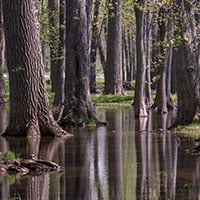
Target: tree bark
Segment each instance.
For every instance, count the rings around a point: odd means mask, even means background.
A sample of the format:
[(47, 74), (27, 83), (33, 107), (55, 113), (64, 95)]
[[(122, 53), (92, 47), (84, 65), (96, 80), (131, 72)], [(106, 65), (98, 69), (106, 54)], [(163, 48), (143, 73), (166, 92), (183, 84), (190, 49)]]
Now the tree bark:
[(136, 25), (136, 47), (137, 51), (136, 58), (137, 65), (136, 82), (135, 90), (134, 103), (135, 116), (138, 117), (148, 116), (147, 115), (147, 113), (145, 101), (145, 80), (146, 72), (145, 68), (146, 64), (145, 60), (144, 43), (144, 11), (140, 9), (140, 7), (141, 5), (143, 9), (144, 8), (146, 3), (145, 0), (141, 0), (139, 1), (138, 2), (138, 6), (136, 3), (135, 7)]
[(164, 19), (167, 21), (169, 20), (167, 19), (166, 18), (166, 13), (165, 8), (161, 8), (159, 11), (158, 24), (158, 34), (159, 40), (158, 38), (159, 46), (159, 53), (157, 56), (157, 61), (159, 77), (157, 84), (156, 92), (156, 96), (155, 101), (152, 107), (153, 109), (157, 107), (158, 109), (157, 108), (158, 113), (166, 113), (168, 112), (167, 105), (166, 86), (167, 66), (166, 64), (167, 60), (167, 47), (165, 46), (166, 36), (168, 34), (167, 31), (167, 22), (166, 23)]
[(96, 119), (94, 106), (91, 100), (89, 84), (90, 64), (90, 28), (91, 0), (76, 0), (72, 1), (66, 1), (66, 58), (65, 81), (65, 91), (64, 110), (62, 118), (60, 122), (62, 124), (66, 124), (71, 122), (76, 119), (82, 122), (92, 118)]
[(178, 27), (175, 33), (179, 38), (178, 45), (176, 51), (178, 55), (175, 57), (179, 59), (178, 60), (176, 65), (177, 83), (178, 110), (176, 120), (172, 127), (178, 125), (186, 125), (194, 121), (194, 119), (199, 118), (200, 106), (200, 83), (199, 79), (200, 75), (199, 51), (199, 47), (197, 31), (197, 25), (195, 17), (195, 8), (199, 2), (197, 1), (191, 2), (183, 0), (176, 0), (177, 6), (175, 12), (176, 15), (181, 17), (177, 19), (179, 20), (175, 22)]
[(54, 136), (67, 135), (67, 132), (62, 129), (55, 121), (49, 107), (47, 93), (45, 87), (43, 63), (42, 60), (41, 46), (39, 38), (37, 15), (35, 4), (33, 0), (18, 0), (14, 1), (10, 0), (3, 0), (3, 11), (5, 34), (7, 63), (9, 76), (10, 96), (10, 114), (8, 127), (4, 135), (21, 135), (26, 136), (52, 135)]
[(122, 84), (121, 69), (121, 55), (122, 49), (121, 28), (121, 0), (109, 0), (110, 5), (108, 9), (108, 25), (107, 46), (107, 61), (105, 71), (105, 84), (104, 93), (107, 94), (115, 94), (124, 95), (124, 92)]

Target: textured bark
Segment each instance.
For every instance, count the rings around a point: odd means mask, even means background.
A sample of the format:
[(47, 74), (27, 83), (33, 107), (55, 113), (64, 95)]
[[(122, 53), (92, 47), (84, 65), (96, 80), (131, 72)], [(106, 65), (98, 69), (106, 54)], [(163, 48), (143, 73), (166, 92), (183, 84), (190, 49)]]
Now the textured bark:
[(68, 134), (57, 125), (49, 108), (47, 93), (45, 88), (44, 73), (42, 59), (41, 47), (39, 39), (38, 25), (36, 8), (33, 0), (18, 0), (14, 1), (10, 0), (3, 0), (3, 6), (4, 22), (6, 45), (6, 51), (8, 71), (9, 75), (10, 97), (10, 114), (8, 127), (4, 135), (19, 135), (28, 136), (44, 134), (45, 135), (57, 135)]
[[(167, 20), (166, 18), (166, 12), (164, 8), (161, 8), (159, 12), (159, 16), (158, 21), (159, 19), (158, 33), (158, 37), (159, 37), (158, 41), (160, 46), (159, 47), (159, 52), (157, 56), (158, 57), (157, 59), (159, 79), (157, 83), (156, 94), (155, 102), (154, 103), (152, 107), (153, 109), (157, 107), (158, 114), (159, 113), (166, 113), (168, 112), (167, 105), (166, 86), (167, 66), (167, 59), (168, 61), (167, 52), (167, 48), (164, 46), (165, 42), (170, 42), (166, 40), (166, 38), (168, 33), (167, 30), (167, 26), (168, 18)], [(163, 19), (166, 19), (166, 21), (165, 23), (165, 20)]]
[(141, 5), (137, 5), (135, 6), (136, 26), (136, 47), (137, 51), (136, 58), (137, 65), (136, 82), (135, 90), (134, 103), (135, 116), (138, 117), (147, 116), (147, 112), (145, 102), (145, 74), (146, 76), (145, 68), (146, 64), (145, 60), (144, 43), (144, 12), (138, 7), (140, 6), (144, 7), (146, 2), (144, 1), (146, 0), (142, 0), (137, 2)]
[(195, 15), (195, 8), (199, 2), (197, 1), (192, 2), (181, 0), (176, 0), (177, 6), (175, 11), (178, 17), (180, 16), (179, 20), (175, 22), (178, 27), (179, 32), (175, 32), (180, 38), (179, 44), (177, 48), (177, 54), (176, 58), (178, 59), (176, 64), (177, 84), (178, 109), (176, 122), (171, 126), (182, 125), (186, 125), (192, 122), (194, 119), (199, 118), (200, 104), (200, 83), (199, 79), (200, 75), (199, 50), (198, 39)]
[(121, 69), (121, 55), (122, 49), (121, 28), (121, 0), (109, 0), (110, 5), (108, 9), (108, 25), (107, 46), (107, 62), (105, 70), (105, 86), (104, 93), (107, 94), (117, 94), (122, 95), (125, 93), (124, 92), (122, 84)]
[(62, 118), (60, 123), (65, 124), (72, 120), (77, 119), (81, 121), (85, 121), (92, 118), (96, 118), (95, 114), (95, 110), (91, 100), (89, 84), (90, 64), (90, 51), (89, 53), (90, 45), (90, 24), (91, 4), (91, 0), (76, 0), (72, 1), (66, 1), (66, 58), (65, 81), (65, 91), (64, 110)]

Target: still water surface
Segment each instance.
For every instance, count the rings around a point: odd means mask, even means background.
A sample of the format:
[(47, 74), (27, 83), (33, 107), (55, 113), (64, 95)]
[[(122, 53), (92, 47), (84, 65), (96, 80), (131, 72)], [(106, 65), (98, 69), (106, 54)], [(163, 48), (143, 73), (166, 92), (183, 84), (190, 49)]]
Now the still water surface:
[[(165, 130), (171, 123), (171, 115), (164, 115), (163, 117), (153, 114), (149, 120), (145, 118), (140, 121), (134, 119), (134, 114), (132, 109), (120, 109), (98, 108), (97, 112), (99, 119), (108, 122), (109, 126), (105, 127), (81, 129), (75, 129), (69, 130), (74, 134), (74, 138), (69, 138), (65, 140), (61, 139), (40, 138), (42, 139), (10, 138), (6, 141), (4, 138), (0, 138), (0, 151), (4, 151), (11, 150), (25, 158), (31, 153), (38, 154), (39, 158), (51, 160), (56, 162), (64, 167), (64, 173), (60, 173), (44, 174), (36, 176), (12, 177), (0, 177), (0, 200), (14, 199), (31, 200), (176, 200), (195, 200), (200, 199), (200, 157), (186, 155), (184, 150), (194, 145), (194, 143), (187, 141), (178, 142), (176, 135)], [(0, 112), (0, 128), (2, 132), (5, 127), (5, 112)]]

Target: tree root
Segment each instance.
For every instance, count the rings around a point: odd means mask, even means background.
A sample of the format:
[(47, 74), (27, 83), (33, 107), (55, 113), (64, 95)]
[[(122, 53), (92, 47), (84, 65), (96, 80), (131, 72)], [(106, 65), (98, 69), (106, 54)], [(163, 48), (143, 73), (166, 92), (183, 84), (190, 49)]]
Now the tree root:
[(57, 164), (53, 162), (45, 160), (42, 160), (33, 158), (31, 159), (25, 159), (12, 161), (10, 160), (2, 160), (0, 166), (0, 174), (5, 175), (27, 175), (37, 175), (46, 172), (62, 172), (63, 170), (63, 168)]

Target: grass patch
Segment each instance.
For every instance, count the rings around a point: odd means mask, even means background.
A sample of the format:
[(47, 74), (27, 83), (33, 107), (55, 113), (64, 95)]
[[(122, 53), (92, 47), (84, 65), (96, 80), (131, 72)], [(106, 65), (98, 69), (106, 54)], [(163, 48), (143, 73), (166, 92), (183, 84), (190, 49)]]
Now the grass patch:
[(92, 101), (96, 103), (98, 105), (111, 105), (109, 106), (114, 105), (112, 106), (117, 105), (119, 106), (121, 103), (121, 106), (131, 106), (131, 105), (133, 102), (133, 94), (129, 93), (129, 94), (125, 96), (118, 95), (114, 95), (98, 94), (92, 94)]
[(174, 128), (172, 132), (175, 133), (178, 137), (182, 138), (186, 138), (193, 141), (194, 140), (199, 139), (200, 137), (200, 123), (195, 122), (191, 124), (186, 126), (179, 126), (175, 128)]
[(2, 153), (1, 158), (1, 159), (6, 160), (14, 161), (20, 158), (20, 156), (19, 155), (14, 153), (15, 152), (10, 151), (6, 151), (8, 152)]

